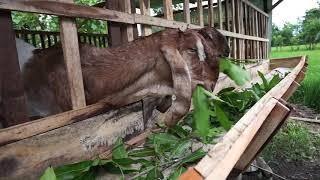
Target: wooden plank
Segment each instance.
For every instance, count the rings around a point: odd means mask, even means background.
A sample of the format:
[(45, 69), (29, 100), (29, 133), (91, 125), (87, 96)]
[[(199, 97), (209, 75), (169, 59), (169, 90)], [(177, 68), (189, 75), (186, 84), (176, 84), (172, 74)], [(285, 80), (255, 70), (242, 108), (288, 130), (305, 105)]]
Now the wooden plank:
[(218, 17), (219, 23), (219, 29), (223, 30), (224, 29), (223, 26), (223, 21), (222, 16), (223, 18), (222, 13), (222, 5), (221, 0), (217, 0), (218, 4), (218, 9), (219, 19)]
[(203, 9), (202, 2), (204, 1), (200, 0), (197, 0), (197, 14), (198, 22), (199, 26), (203, 27), (204, 25)]
[[(191, 23), (190, 11), (189, 0), (184, 0), (183, 8), (184, 20), (185, 22), (189, 24), (190, 23)], [(213, 0), (208, 0), (211, 1)]]
[[(108, 39), (108, 44), (112, 47), (120, 46), (123, 43), (121, 29), (122, 24), (119, 22), (114, 22), (108, 21), (108, 34), (110, 35)], [(114, 10), (118, 12), (122, 11), (121, 10), (121, 6), (120, 1), (116, 0), (109, 0), (107, 1), (106, 2), (106, 7), (109, 9)]]
[[(236, 33), (236, 20), (235, 5), (235, 0), (231, 0), (232, 18), (232, 32), (235, 33)], [(235, 58), (236, 60), (237, 56), (237, 52), (236, 54), (237, 49), (237, 45), (236, 40), (237, 39), (233, 38), (233, 47), (232, 45), (233, 49), (233, 58)]]
[(6, 127), (22, 123), (28, 121), (25, 100), (24, 92), (24, 88), (19, 65), (18, 56), (16, 46), (15, 38), (15, 34), (13, 29), (13, 25), (10, 12), (6, 12), (0, 11), (0, 55), (0, 104), (2, 103), (2, 107), (0, 106), (0, 113), (2, 110), (4, 121), (4, 126)]
[[(134, 40), (133, 29), (133, 25), (129, 24), (123, 24), (121, 29), (122, 33), (122, 42), (125, 43), (130, 42)], [(122, 0), (121, 6), (122, 5), (123, 12), (130, 14), (131, 14), (131, 0)]]
[(97, 157), (97, 155), (109, 150), (111, 145), (119, 138), (124, 138), (125, 141), (139, 134), (143, 133), (144, 130), (142, 114), (141, 107), (142, 109), (141, 102), (127, 107), (116, 110), (94, 117), (57, 129), (13, 143), (0, 147), (0, 179), (39, 179), (39, 177), (47, 167), (51, 166), (55, 167), (60, 165), (78, 162), (82, 160), (93, 159)]
[(294, 81), (294, 83), (293, 81), (289, 88), (286, 92), (282, 97), (282, 99), (286, 100), (290, 99), (288, 98), (291, 97), (295, 91), (296, 91), (299, 86), (300, 88), (300, 84), (298, 82)]
[(174, 19), (173, 16), (172, 1), (173, 0), (163, 0), (163, 8), (164, 18), (168, 20), (172, 20)]
[(229, 20), (230, 16), (229, 18), (230, 14), (230, 6), (229, 8), (230, 4), (230, 0), (225, 0), (225, 16), (226, 26), (226, 30), (229, 31), (231, 30), (230, 25), (230, 18)]
[[(150, 14), (150, 0), (142, 0), (138, 1), (140, 2), (140, 11), (142, 15), (146, 15), (149, 16)], [(147, 36), (153, 33), (152, 32), (152, 31), (150, 26), (146, 25), (142, 25), (142, 29), (141, 27), (142, 32), (141, 32), (143, 36)]]
[(187, 172), (183, 173), (179, 178), (179, 180), (201, 180), (205, 179), (193, 168), (191, 167), (189, 168), (188, 168)]
[[(79, 17), (106, 20), (114, 22), (121, 22), (129, 24), (142, 24), (158, 26), (162, 27), (175, 28), (184, 28), (188, 27), (192, 29), (198, 29), (202, 27), (200, 26), (194, 25), (181, 22), (173, 21), (155, 17), (145, 16), (138, 14), (130, 14), (122, 12), (106, 9), (97, 8), (85, 6), (76, 5), (68, 3), (54, 2), (48, 2), (40, 1), (36, 3), (32, 1), (17, 2), (17, 0), (10, 1), (10, 3), (4, 0), (0, 0), (0, 9), (21, 11), (55, 15), (59, 16), (70, 17)], [(225, 30), (218, 30), (224, 35), (238, 38), (255, 40), (268, 42), (268, 39), (250, 36), (238, 34), (233, 32), (223, 31)], [(64, 11), (64, 9), (70, 9), (70, 11)]]
[(320, 124), (320, 120), (316, 118), (316, 119), (305, 118), (299, 117), (295, 117), (291, 116), (290, 118), (289, 116), (289, 119), (298, 121), (302, 121), (312, 123), (316, 123)]
[[(76, 24), (74, 19), (69, 18), (61, 17), (60, 22), (60, 34), (62, 47), (63, 51), (64, 59), (67, 75), (70, 90), (70, 94), (72, 109), (77, 109), (86, 106), (82, 74), (80, 61), (80, 57), (78, 39)], [(73, 2), (73, 0), (64, 0), (67, 2)]]
[(278, 102), (275, 107), (268, 116), (260, 128), (258, 132), (254, 138), (250, 143), (250, 144), (246, 149), (244, 153), (241, 156), (234, 168), (238, 170), (243, 171), (247, 169), (247, 168), (251, 163), (257, 156), (260, 151), (261, 151), (263, 146), (268, 139), (272, 138), (272, 136), (276, 130), (279, 124), (284, 121), (288, 117), (290, 113), (290, 109), (284, 105), (282, 103)]

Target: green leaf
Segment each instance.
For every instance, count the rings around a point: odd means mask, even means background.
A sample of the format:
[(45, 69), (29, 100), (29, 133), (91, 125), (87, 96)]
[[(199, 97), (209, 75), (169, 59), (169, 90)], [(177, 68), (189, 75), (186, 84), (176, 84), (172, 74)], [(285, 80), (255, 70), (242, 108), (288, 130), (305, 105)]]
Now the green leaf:
[(181, 127), (182, 126), (176, 125), (168, 130), (170, 131), (168, 132), (173, 132), (171, 133), (175, 134), (181, 138), (184, 138), (186, 137), (191, 133), (189, 132)]
[(194, 106), (193, 115), (194, 121), (196, 129), (200, 136), (204, 137), (208, 134), (210, 127), (210, 109), (207, 95), (204, 94), (204, 90), (203, 87), (199, 86), (197, 86), (194, 91), (192, 96), (193, 108)]
[(153, 134), (153, 138), (152, 136), (154, 142), (160, 145), (161, 144), (167, 144), (174, 145), (178, 140), (179, 139), (175, 136), (171, 134), (167, 133), (160, 133), (156, 134)]
[(40, 180), (57, 180), (54, 170), (52, 167), (48, 167), (45, 171), (44, 173), (40, 178)]
[(159, 171), (158, 167), (154, 167), (152, 170), (151, 169), (147, 175), (146, 179), (154, 180), (159, 179), (163, 179), (163, 174)]
[(225, 113), (219, 106), (220, 105), (215, 104), (215, 110), (217, 117), (217, 118), (221, 125), (224, 129), (229, 130), (231, 127), (231, 121), (230, 123), (229, 119)]
[(258, 71), (258, 75), (259, 75), (263, 82), (263, 90), (267, 91), (268, 87), (268, 82), (264, 76), (260, 71)]
[(96, 173), (94, 169), (90, 169), (90, 170), (83, 173), (78, 176), (79, 177), (77, 177), (73, 179), (80, 180), (95, 180), (96, 178)]
[(191, 163), (196, 161), (200, 159), (206, 155), (206, 151), (205, 153), (202, 148), (201, 148), (197, 150), (181, 160), (180, 164)]
[(113, 146), (112, 151), (112, 159), (118, 159), (127, 158), (128, 156), (127, 152), (126, 151), (125, 147), (122, 141), (123, 140), (119, 138), (115, 143)]
[(172, 150), (171, 157), (175, 157), (174, 158), (183, 156), (187, 150), (191, 147), (192, 143), (190, 139), (186, 139), (188, 140), (184, 140), (178, 143), (173, 151)]
[(221, 59), (219, 65), (219, 70), (225, 74), (231, 79), (238, 85), (242, 86), (243, 85), (248, 81), (250, 80), (250, 76), (248, 72), (239, 66), (238, 66), (234, 64), (230, 61), (226, 59)]
[(142, 148), (144, 149), (132, 150), (128, 153), (129, 156), (134, 157), (143, 157), (154, 156), (155, 154), (155, 153), (154, 149), (148, 148)]
[(181, 167), (178, 168), (174, 170), (172, 174), (170, 175), (168, 179), (171, 180), (178, 180), (178, 179), (187, 169), (181, 166)]
[(73, 179), (78, 176), (79, 176), (83, 173), (89, 171), (94, 161), (88, 160), (90, 161), (85, 161), (73, 164), (66, 165), (55, 168), (55, 171), (57, 178), (62, 180)]
[(278, 75), (280, 74), (276, 74), (276, 76), (275, 74), (269, 83), (268, 87), (268, 91), (269, 91), (278, 84), (281, 80), (280, 76)]

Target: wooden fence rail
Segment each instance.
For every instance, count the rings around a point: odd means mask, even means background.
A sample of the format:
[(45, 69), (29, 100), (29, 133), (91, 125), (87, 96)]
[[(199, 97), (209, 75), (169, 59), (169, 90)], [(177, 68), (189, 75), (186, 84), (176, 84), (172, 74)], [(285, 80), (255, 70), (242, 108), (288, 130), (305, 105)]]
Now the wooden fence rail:
[[(58, 42), (60, 42), (60, 33), (58, 32), (40, 31), (20, 30), (15, 30), (16, 37), (23, 39), (27, 42), (38, 48), (47, 48), (52, 46)], [(106, 47), (108, 46), (107, 41), (108, 43), (108, 35), (106, 34), (83, 33), (82, 33), (78, 33), (78, 38), (79, 42), (84, 43), (90, 44), (99, 47)]]

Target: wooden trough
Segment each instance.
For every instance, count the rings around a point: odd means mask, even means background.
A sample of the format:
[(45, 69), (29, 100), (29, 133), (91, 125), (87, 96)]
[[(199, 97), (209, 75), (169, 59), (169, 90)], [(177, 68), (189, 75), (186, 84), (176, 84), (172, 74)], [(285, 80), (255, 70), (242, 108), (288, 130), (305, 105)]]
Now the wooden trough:
[[(100, 115), (92, 116), (103, 108), (103, 104), (97, 104), (81, 109), (67, 112), (40, 120), (26, 123), (0, 130), (0, 179), (37, 179), (48, 166), (57, 166), (97, 157), (104, 158), (110, 156), (110, 147), (118, 137), (123, 137), (127, 141), (127, 145), (133, 145), (142, 143), (150, 131), (144, 128), (141, 108), (143, 108), (140, 102), (120, 109), (110, 111)], [(248, 71), (252, 74), (252, 78), (258, 77), (255, 73), (259, 70), (265, 73), (277, 67), (294, 67), (291, 73), (269, 92), (249, 110), (217, 144), (213, 146), (207, 155), (193, 168), (189, 169), (186, 173), (182, 175), (181, 179), (225, 179), (231, 174), (238, 174), (246, 169), (251, 162), (275, 133), (290, 113), (290, 108), (286, 106), (286, 101), (299, 86), (299, 82), (303, 79), (306, 68), (306, 57), (291, 58), (271, 60), (270, 66), (268, 61), (264, 61), (257, 65), (250, 65)], [(217, 88), (227, 87), (231, 85), (228, 79), (221, 75), (218, 83)], [(162, 117), (161, 113), (154, 113), (153, 122)], [(80, 122), (77, 120), (86, 118)]]

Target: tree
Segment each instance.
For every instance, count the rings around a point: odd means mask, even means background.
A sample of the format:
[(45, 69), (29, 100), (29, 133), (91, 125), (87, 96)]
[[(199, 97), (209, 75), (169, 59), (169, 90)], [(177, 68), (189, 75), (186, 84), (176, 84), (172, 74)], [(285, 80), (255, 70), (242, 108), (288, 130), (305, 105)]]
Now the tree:
[(315, 47), (316, 43), (320, 42), (319, 34), (320, 32), (320, 2), (318, 8), (314, 8), (307, 11), (302, 22), (301, 37), (301, 38), (305, 44), (307, 44), (309, 49), (313, 49)]

